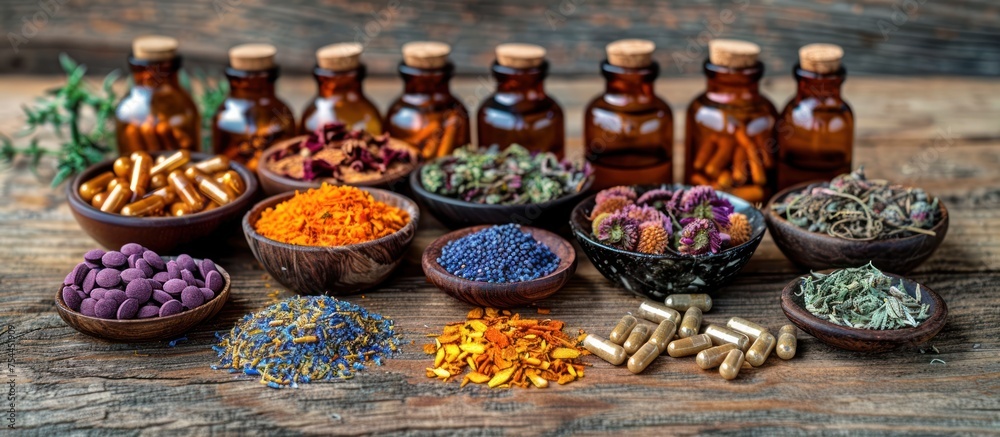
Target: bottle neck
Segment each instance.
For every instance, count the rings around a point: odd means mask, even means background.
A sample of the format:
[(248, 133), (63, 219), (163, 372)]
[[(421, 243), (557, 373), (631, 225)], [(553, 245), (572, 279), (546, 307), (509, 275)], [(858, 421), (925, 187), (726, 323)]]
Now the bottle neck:
[(707, 78), (707, 88), (706, 95), (710, 100), (722, 103), (738, 103), (749, 102), (759, 97), (759, 82), (764, 72), (764, 65), (759, 61), (754, 65), (749, 67), (736, 69), (720, 66), (706, 61), (704, 65), (704, 71)]
[(654, 95), (654, 84), (659, 72), (659, 65), (655, 62), (646, 67), (638, 68), (630, 68), (614, 66), (606, 60), (601, 65), (602, 73), (606, 80), (606, 93), (611, 94), (626, 94), (652, 98)]
[(314, 69), (314, 76), (318, 85), (318, 95), (325, 98), (352, 93), (361, 93), (362, 87), (362, 82), (366, 74), (366, 69), (364, 65), (359, 65), (356, 69), (340, 71), (334, 71), (321, 68), (317, 66)]
[(178, 74), (181, 64), (181, 57), (175, 57), (171, 59), (159, 61), (154, 61), (140, 60), (130, 56), (128, 60), (134, 83), (137, 86), (153, 88), (159, 87), (164, 85), (179, 86), (178, 79)]
[(275, 94), (275, 83), (279, 75), (278, 66), (267, 70), (255, 71), (238, 70), (228, 67), (225, 72), (230, 84), (230, 95), (236, 98), (251, 99), (263, 97), (273, 97)]
[(450, 62), (443, 67), (436, 69), (423, 69), (408, 66), (401, 62), (399, 66), (399, 72), (404, 81), (404, 94), (450, 94), (449, 83), (453, 75), (454, 67)]
[(503, 66), (496, 62), (492, 66), (492, 72), (494, 77), (497, 81), (497, 93), (506, 94), (528, 100), (541, 100), (546, 97), (544, 89), (544, 80), (547, 75), (548, 67), (548, 62), (544, 61), (538, 67), (520, 69)]
[(837, 72), (826, 74), (822, 74), (802, 69), (800, 65), (795, 65), (793, 72), (798, 84), (798, 97), (827, 97), (840, 98), (841, 94), (841, 87), (846, 77), (846, 71), (842, 66)]

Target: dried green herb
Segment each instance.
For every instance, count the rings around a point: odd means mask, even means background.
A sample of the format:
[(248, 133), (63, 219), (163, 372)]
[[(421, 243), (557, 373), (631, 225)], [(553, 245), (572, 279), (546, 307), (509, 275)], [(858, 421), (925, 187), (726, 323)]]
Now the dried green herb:
[(930, 229), (940, 220), (940, 210), (937, 198), (932, 198), (921, 189), (892, 184), (884, 180), (867, 180), (862, 166), (853, 172), (838, 176), (828, 183), (812, 185), (800, 192), (791, 194), (782, 202), (775, 204), (772, 209), (791, 223), (801, 228), (845, 239), (856, 240), (871, 240), (907, 237), (916, 234), (936, 235)]
[(811, 277), (803, 278), (798, 295), (803, 296), (806, 308), (810, 313), (836, 324), (853, 328), (882, 330), (915, 327), (922, 321), (928, 318), (929, 305), (921, 303), (922, 294), (918, 284), (915, 293), (915, 297), (908, 294), (901, 279), (897, 285), (892, 284), (893, 280), (869, 263), (865, 266), (839, 270), (829, 274), (813, 273)]

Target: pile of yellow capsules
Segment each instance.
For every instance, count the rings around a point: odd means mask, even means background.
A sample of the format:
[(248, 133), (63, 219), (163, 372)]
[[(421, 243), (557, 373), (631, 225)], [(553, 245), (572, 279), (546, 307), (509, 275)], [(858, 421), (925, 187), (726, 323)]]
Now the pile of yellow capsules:
[(640, 306), (634, 316), (628, 313), (619, 321), (607, 339), (589, 333), (582, 345), (593, 354), (616, 366), (628, 360), (627, 367), (634, 374), (642, 373), (663, 351), (675, 358), (696, 355), (696, 363), (703, 370), (719, 367), (719, 375), (728, 380), (736, 379), (745, 362), (754, 367), (762, 366), (773, 351), (784, 360), (793, 359), (797, 347), (796, 328), (792, 325), (785, 325), (780, 328), (777, 338), (763, 326), (739, 317), (730, 318), (725, 327), (711, 324), (701, 330), (703, 314), (712, 308), (712, 298), (706, 294), (675, 294), (667, 297), (664, 304), (646, 300)]

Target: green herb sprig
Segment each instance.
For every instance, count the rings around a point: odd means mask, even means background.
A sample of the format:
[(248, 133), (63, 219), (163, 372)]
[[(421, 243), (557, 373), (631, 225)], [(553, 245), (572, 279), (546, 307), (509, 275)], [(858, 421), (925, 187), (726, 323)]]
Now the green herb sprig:
[(907, 294), (901, 279), (897, 285), (892, 284), (893, 280), (870, 263), (862, 267), (842, 269), (828, 274), (814, 273), (809, 277), (803, 278), (798, 295), (803, 296), (806, 309), (812, 314), (836, 324), (853, 328), (882, 330), (914, 327), (929, 317), (929, 305), (921, 303), (922, 293), (918, 284), (914, 296)]

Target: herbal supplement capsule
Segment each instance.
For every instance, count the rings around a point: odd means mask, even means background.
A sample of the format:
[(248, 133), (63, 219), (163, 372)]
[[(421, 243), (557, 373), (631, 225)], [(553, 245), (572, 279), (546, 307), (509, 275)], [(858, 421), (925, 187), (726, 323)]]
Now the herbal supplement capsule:
[(659, 323), (664, 320), (670, 320), (676, 324), (680, 321), (680, 313), (673, 309), (652, 301), (646, 299), (640, 306), (637, 312), (637, 316), (644, 319), (655, 323)]
[(761, 366), (774, 349), (776, 342), (776, 338), (768, 332), (764, 331), (753, 343), (748, 350), (746, 354), (746, 361), (755, 367)]
[(163, 210), (166, 203), (162, 197), (158, 196), (149, 196), (140, 200), (128, 204), (121, 209), (121, 214), (127, 216), (149, 216), (154, 215)]
[(715, 345), (719, 345), (727, 343), (733, 343), (737, 345), (741, 351), (747, 349), (750, 343), (749, 339), (746, 335), (718, 325), (710, 324), (705, 330), (705, 334), (709, 336), (713, 341)]
[(758, 324), (739, 317), (732, 317), (727, 322), (726, 326), (734, 331), (742, 333), (748, 336), (751, 342), (755, 341), (762, 333), (769, 332), (768, 329)]
[(697, 307), (704, 312), (710, 311), (713, 305), (711, 297), (707, 294), (672, 294), (665, 299), (665, 305), (678, 311), (685, 311), (692, 306)]
[(238, 195), (243, 194), (246, 190), (246, 184), (237, 172), (233, 170), (228, 170), (218, 177), (217, 176), (217, 181), (224, 186), (228, 187)]
[(589, 334), (584, 338), (583, 347), (595, 355), (613, 365), (621, 365), (627, 358), (624, 348), (620, 346), (593, 334)]
[(228, 157), (221, 155), (217, 155), (209, 159), (195, 164), (192, 166), (205, 173), (211, 174), (230, 169), (230, 161)]
[(168, 156), (162, 161), (158, 162), (151, 168), (150, 172), (152, 175), (163, 174), (165, 175), (172, 171), (181, 167), (190, 161), (190, 152), (186, 150), (180, 150)]
[(181, 170), (174, 170), (168, 176), (169, 185), (177, 195), (179, 199), (183, 202), (190, 208), (195, 211), (200, 211), (204, 206), (205, 201), (197, 189), (183, 173)]
[(108, 193), (107, 191), (103, 191), (96, 194), (91, 200), (91, 205), (95, 208), (100, 209)]
[(209, 211), (217, 208), (221, 205), (213, 201), (210, 200), (206, 202), (205, 207), (199, 212)]
[(154, 189), (159, 189), (164, 187), (168, 185), (166, 174), (161, 173), (159, 174), (155, 174), (151, 176), (150, 181), (150, 188), (156, 190)]
[(698, 335), (676, 340), (669, 343), (667, 349), (667, 353), (672, 357), (683, 357), (693, 355), (712, 347), (712, 339), (706, 334), (700, 334)]
[(164, 199), (165, 205), (169, 205), (174, 203), (178, 200), (176, 194), (172, 188), (168, 186), (166, 186), (155, 190), (150, 193), (145, 197), (158, 196)]
[(638, 324), (638, 320), (634, 317), (632, 315), (626, 314), (618, 323), (609, 335), (609, 341), (615, 344), (621, 345), (628, 337), (634, 327)]
[(100, 208), (101, 211), (113, 213), (118, 213), (125, 205), (129, 203), (133, 194), (129, 188), (123, 184), (118, 184), (107, 195)]
[(117, 177), (126, 178), (130, 177), (132, 166), (132, 162), (130, 158), (126, 156), (121, 156), (114, 161), (113, 168), (114, 173)]
[(788, 360), (795, 356), (797, 348), (797, 341), (796, 334), (797, 330), (795, 326), (788, 324), (790, 325), (785, 325), (780, 328), (776, 346), (776, 353), (781, 359)]
[(744, 361), (744, 356), (743, 351), (736, 349), (730, 351), (721, 364), (719, 372), (722, 377), (727, 380), (731, 380), (737, 377)]
[(183, 216), (192, 214), (198, 212), (186, 204), (182, 202), (175, 202), (170, 207), (170, 214), (174, 216)]
[(623, 346), (627, 354), (631, 355), (636, 353), (648, 340), (652, 331), (649, 325), (645, 324), (639, 324), (634, 327), (623, 344)]
[(696, 357), (696, 364), (702, 369), (707, 370), (721, 365), (729, 353), (730, 351), (738, 349), (736, 345), (731, 343), (721, 345), (709, 348), (699, 352)]
[(676, 329), (676, 324), (669, 320), (663, 320), (656, 328), (648, 340), (649, 343), (654, 343), (661, 352), (661, 353), (666, 350), (668, 345), (673, 339)]
[(123, 185), (128, 186), (128, 179), (124, 178), (115, 178), (109, 181), (105, 191), (109, 192), (113, 190), (115, 186), (119, 185)]
[(203, 178), (197, 182), (197, 187), (202, 194), (213, 201), (218, 205), (224, 205), (230, 203), (235, 198), (230, 193), (214, 180), (210, 178)]
[(110, 172), (104, 172), (82, 183), (79, 188), (78, 192), (84, 201), (91, 201), (97, 194), (105, 191), (107, 186), (115, 177), (114, 173)]
[(142, 152), (132, 152), (131, 157), (133, 162), (131, 176), (129, 183), (129, 188), (136, 197), (143, 197), (148, 190), (150, 178), (150, 171), (153, 161), (149, 154)]
[(678, 329), (678, 337), (683, 338), (690, 337), (698, 334), (701, 326), (703, 313), (698, 307), (690, 306), (685, 312)]
[(649, 343), (647, 342), (635, 353), (628, 360), (627, 366), (629, 371), (635, 374), (639, 374), (660, 355), (661, 351), (655, 344)]

